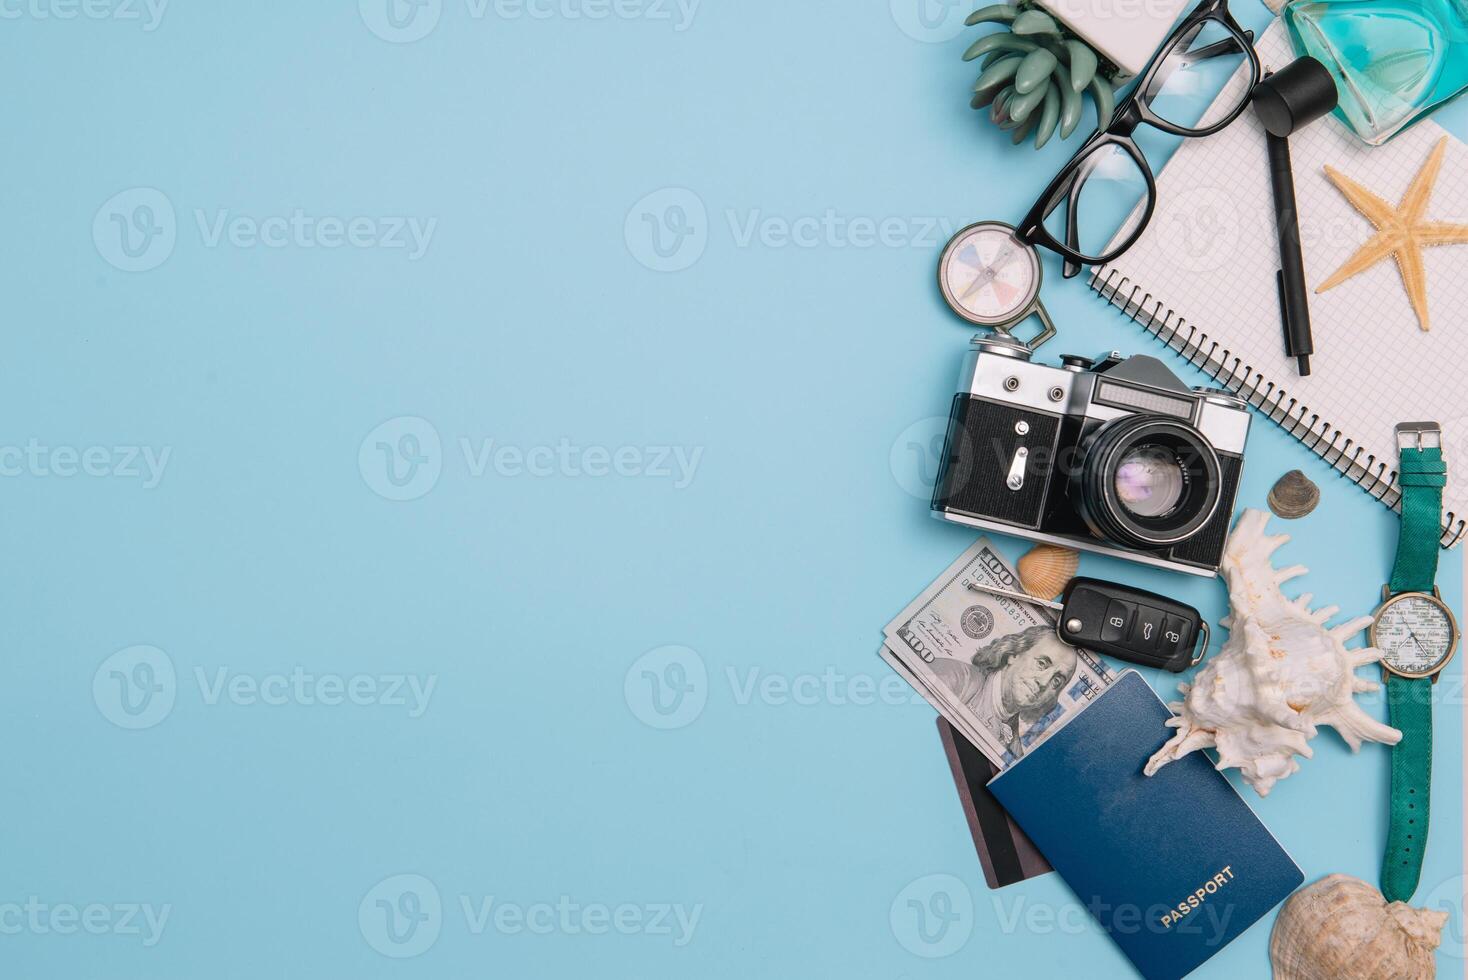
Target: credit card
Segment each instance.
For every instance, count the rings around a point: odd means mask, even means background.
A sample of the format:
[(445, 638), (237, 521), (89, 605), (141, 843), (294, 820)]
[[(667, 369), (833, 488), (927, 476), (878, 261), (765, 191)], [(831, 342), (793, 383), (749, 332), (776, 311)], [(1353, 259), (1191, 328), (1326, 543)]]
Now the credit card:
[(986, 784), (1000, 771), (945, 719), (940, 717), (937, 724), (954, 777), (959, 795), (989, 887), (997, 889), (1050, 872), (1050, 865), (987, 789)]

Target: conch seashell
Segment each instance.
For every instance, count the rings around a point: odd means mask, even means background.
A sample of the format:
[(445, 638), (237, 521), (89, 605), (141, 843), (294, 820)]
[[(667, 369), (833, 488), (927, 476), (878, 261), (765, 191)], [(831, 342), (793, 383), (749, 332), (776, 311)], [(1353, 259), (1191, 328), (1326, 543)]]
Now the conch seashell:
[(1267, 502), (1270, 509), (1274, 514), (1284, 519), (1297, 519), (1306, 516), (1316, 508), (1320, 499), (1320, 489), (1300, 470), (1292, 470), (1279, 479), (1268, 494)]
[(1210, 747), (1217, 748), (1219, 770), (1235, 766), (1262, 798), (1277, 781), (1299, 770), (1295, 756), (1311, 758), (1309, 743), (1320, 725), (1332, 726), (1355, 752), (1364, 740), (1395, 744), (1403, 737), (1399, 731), (1370, 717), (1353, 701), (1354, 693), (1377, 690), (1379, 684), (1356, 676), (1355, 668), (1381, 661), (1381, 651), (1368, 647), (1347, 650), (1344, 642), (1360, 633), (1372, 620), (1369, 616), (1356, 618), (1330, 629), (1323, 624), (1340, 610), (1333, 606), (1311, 611), (1309, 593), (1292, 602), (1283, 595), (1278, 585), (1309, 571), (1301, 565), (1276, 571), (1269, 558), (1289, 537), (1264, 535), (1268, 513), (1247, 509), (1237, 523), (1227, 543), (1222, 568), (1228, 587), (1232, 611), (1222, 622), (1231, 632), (1220, 652), (1187, 684), (1179, 684), (1183, 700), (1169, 705), (1177, 716), (1166, 723), (1177, 732), (1148, 762), (1144, 771), (1149, 776), (1188, 753)]
[(1380, 892), (1370, 884), (1348, 875), (1332, 874), (1296, 892), (1282, 907), (1271, 934), (1270, 949), (1274, 980), (1426, 980), (1435, 976), (1434, 953), (1450, 913), (1414, 908), (1400, 901), (1388, 904)]
[(1079, 554), (1074, 549), (1041, 543), (1019, 558), (1016, 566), (1022, 588), (1030, 595), (1038, 598), (1052, 599), (1059, 595), (1074, 576), (1078, 568)]

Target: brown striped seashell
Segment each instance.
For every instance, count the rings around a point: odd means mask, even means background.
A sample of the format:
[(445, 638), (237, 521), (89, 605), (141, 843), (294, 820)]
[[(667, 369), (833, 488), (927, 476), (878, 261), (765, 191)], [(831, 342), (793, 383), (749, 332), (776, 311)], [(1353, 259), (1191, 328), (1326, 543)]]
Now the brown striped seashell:
[(1273, 929), (1269, 946), (1274, 980), (1374, 980), (1381, 977), (1396, 980), (1429, 980), (1436, 975), (1434, 954), (1449, 916), (1448, 912), (1414, 908), (1402, 902), (1388, 903), (1376, 887), (1348, 875), (1332, 874), (1296, 892), (1282, 907)]
[(1316, 508), (1320, 499), (1320, 489), (1299, 470), (1292, 470), (1279, 479), (1269, 493), (1267, 501), (1270, 509), (1274, 514), (1284, 519), (1296, 519), (1306, 516)]
[(1074, 550), (1059, 546), (1042, 544), (1034, 547), (1017, 561), (1017, 569), (1022, 587), (1029, 595), (1044, 599), (1052, 599), (1060, 594), (1075, 575), (1079, 562), (1079, 554)]

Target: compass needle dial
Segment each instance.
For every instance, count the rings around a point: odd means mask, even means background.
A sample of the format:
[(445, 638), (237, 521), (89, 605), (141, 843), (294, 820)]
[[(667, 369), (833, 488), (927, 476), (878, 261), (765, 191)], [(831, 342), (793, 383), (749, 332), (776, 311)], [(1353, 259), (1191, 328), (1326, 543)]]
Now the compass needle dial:
[(1041, 279), (1039, 259), (1034, 249), (1017, 240), (1011, 227), (998, 222), (980, 222), (959, 232), (944, 250), (939, 269), (940, 287), (947, 302), (965, 320), (1003, 333), (1030, 314), (1037, 305)]

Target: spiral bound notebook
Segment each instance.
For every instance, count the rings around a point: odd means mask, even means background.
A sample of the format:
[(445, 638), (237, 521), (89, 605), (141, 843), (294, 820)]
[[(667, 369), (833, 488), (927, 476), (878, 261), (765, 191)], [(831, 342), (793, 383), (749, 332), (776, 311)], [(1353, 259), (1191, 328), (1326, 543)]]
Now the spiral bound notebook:
[[(1436, 246), (1425, 251), (1432, 330), (1425, 332), (1418, 325), (1396, 264), (1390, 259), (1323, 294), (1312, 292), (1370, 238), (1375, 230), (1324, 175), (1326, 163), (1395, 205), (1446, 133), (1429, 119), (1380, 148), (1359, 143), (1333, 118), (1314, 123), (1291, 138), (1315, 350), (1311, 376), (1302, 379), (1285, 353), (1276, 281), (1279, 259), (1264, 132), (1249, 112), (1215, 136), (1182, 141), (1158, 179), (1158, 208), (1143, 238), (1118, 260), (1094, 271), (1089, 283), (1097, 293), (1164, 343), (1273, 420), (1342, 474), (1389, 507), (1398, 507), (1396, 423), (1430, 419), (1442, 423), (1449, 468), (1442, 536), (1444, 548), (1463, 538), (1468, 507), (1468, 255), (1468, 245)], [(1447, 154), (1425, 213), (1435, 221), (1468, 222), (1468, 148), (1450, 136)], [(1256, 43), (1262, 64), (1278, 69), (1295, 57), (1278, 21)]]

